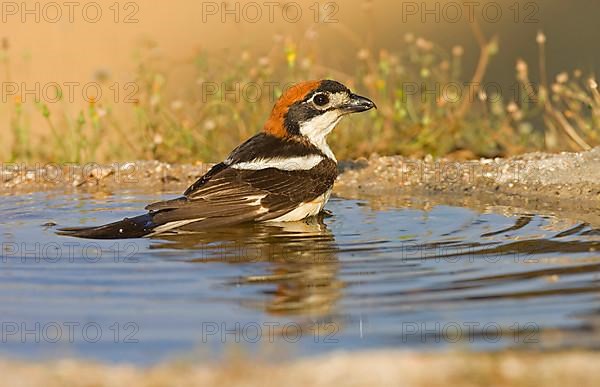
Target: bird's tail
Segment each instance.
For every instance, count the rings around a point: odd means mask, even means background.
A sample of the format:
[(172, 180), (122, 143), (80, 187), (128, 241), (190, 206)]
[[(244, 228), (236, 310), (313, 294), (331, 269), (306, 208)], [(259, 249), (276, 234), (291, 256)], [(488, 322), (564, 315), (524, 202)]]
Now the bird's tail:
[(72, 228), (63, 228), (58, 230), (57, 234), (82, 238), (97, 239), (115, 239), (140, 238), (152, 233), (155, 226), (149, 213), (132, 218), (126, 218), (120, 221), (96, 227)]

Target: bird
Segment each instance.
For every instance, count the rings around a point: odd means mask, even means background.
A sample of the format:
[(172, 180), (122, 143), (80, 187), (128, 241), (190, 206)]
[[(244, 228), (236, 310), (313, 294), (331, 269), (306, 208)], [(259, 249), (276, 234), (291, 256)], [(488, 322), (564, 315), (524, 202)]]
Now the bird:
[(336, 157), (327, 143), (327, 137), (344, 116), (377, 108), (372, 100), (354, 93), (340, 82), (328, 79), (302, 82), (287, 88), (276, 102), (262, 131), (247, 140), (233, 150), (225, 160), (215, 165), (189, 187), (181, 197), (147, 205), (145, 214), (96, 227), (63, 228), (58, 230), (58, 234), (75, 237), (95, 239), (119, 239), (163, 236), (206, 232), (217, 227), (225, 227), (254, 222), (294, 222), (318, 215), (322, 211), (329, 198), (338, 173)]

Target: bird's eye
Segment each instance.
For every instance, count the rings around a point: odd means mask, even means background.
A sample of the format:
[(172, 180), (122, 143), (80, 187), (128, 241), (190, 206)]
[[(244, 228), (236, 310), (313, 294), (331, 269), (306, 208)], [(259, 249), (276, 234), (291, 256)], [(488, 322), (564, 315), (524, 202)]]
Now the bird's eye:
[(314, 98), (314, 103), (318, 106), (324, 106), (328, 104), (330, 100), (328, 96), (325, 94), (317, 94)]

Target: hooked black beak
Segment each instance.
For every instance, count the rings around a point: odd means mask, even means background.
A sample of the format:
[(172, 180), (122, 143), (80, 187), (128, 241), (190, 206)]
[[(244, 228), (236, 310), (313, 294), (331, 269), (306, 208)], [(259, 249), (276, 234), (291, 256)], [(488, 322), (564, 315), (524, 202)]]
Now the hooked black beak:
[(347, 113), (357, 113), (367, 111), (373, 108), (377, 108), (374, 102), (367, 98), (355, 94), (351, 94), (349, 102), (343, 106), (343, 110)]

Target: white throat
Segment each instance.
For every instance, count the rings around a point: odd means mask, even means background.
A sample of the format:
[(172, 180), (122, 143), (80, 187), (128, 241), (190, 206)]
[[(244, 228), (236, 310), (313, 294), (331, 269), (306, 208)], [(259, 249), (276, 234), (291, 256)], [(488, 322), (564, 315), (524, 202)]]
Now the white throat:
[(338, 162), (327, 143), (327, 135), (332, 131), (342, 118), (336, 111), (329, 111), (310, 120), (300, 125), (300, 133), (309, 139), (310, 142), (320, 150), (329, 158), (335, 162)]

